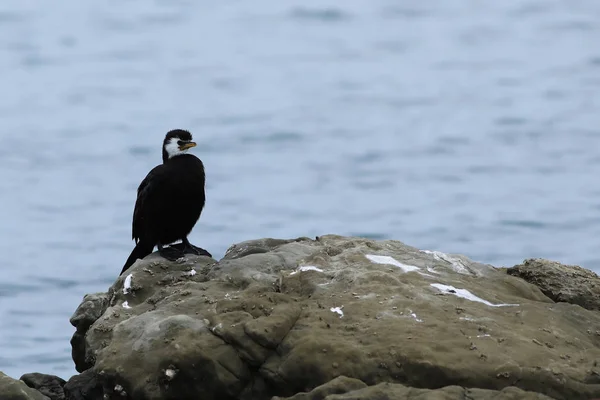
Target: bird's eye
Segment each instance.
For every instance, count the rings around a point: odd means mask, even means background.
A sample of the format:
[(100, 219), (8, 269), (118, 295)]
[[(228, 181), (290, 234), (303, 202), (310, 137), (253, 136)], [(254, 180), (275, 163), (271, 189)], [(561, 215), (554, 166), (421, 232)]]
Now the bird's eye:
[(180, 146), (184, 144), (184, 142), (180, 140), (178, 140), (177, 144)]

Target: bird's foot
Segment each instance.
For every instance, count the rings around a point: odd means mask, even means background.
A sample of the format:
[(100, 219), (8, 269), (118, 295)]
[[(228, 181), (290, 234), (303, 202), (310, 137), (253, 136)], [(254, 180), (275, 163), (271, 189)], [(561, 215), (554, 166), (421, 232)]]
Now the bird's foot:
[(175, 248), (175, 247), (170, 246), (168, 247), (164, 247), (159, 249), (159, 252), (160, 256), (170, 261), (175, 261), (185, 256), (185, 252), (180, 249)]
[(187, 254), (193, 254), (201, 256), (207, 256), (212, 258), (212, 255), (206, 250), (196, 246), (192, 245), (187, 238), (184, 238), (181, 243), (180, 247), (183, 252)]
[(186, 254), (193, 254), (201, 256), (207, 256), (212, 258), (212, 255), (206, 250), (202, 248), (193, 245), (189, 243), (186, 244), (188, 245), (184, 245), (183, 252)]

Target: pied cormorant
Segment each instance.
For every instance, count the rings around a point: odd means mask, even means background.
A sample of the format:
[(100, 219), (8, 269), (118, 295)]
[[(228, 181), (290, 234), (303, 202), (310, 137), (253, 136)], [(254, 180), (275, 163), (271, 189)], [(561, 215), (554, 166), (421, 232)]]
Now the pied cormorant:
[[(132, 238), (136, 244), (125, 264), (121, 273), (125, 272), (137, 259), (141, 259), (150, 254), (157, 245), (160, 255), (169, 260), (175, 260), (188, 253), (211, 256), (206, 250), (191, 245), (187, 238), (200, 216), (205, 204), (205, 172), (202, 160), (186, 152), (197, 144), (192, 141), (192, 134), (185, 130), (176, 129), (168, 132), (163, 143), (162, 153), (163, 163), (152, 169), (138, 187), (132, 225)], [(163, 247), (181, 239), (181, 246)]]

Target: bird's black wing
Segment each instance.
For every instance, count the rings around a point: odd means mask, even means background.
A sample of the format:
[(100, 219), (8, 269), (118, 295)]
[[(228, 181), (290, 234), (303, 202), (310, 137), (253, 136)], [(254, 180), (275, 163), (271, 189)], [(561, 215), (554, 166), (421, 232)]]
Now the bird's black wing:
[(164, 186), (167, 181), (164, 165), (158, 165), (150, 171), (140, 184), (137, 191), (137, 198), (134, 209), (132, 225), (132, 238), (136, 243), (139, 241), (146, 229), (146, 219), (152, 212), (156, 203), (160, 197), (160, 192), (164, 190)]

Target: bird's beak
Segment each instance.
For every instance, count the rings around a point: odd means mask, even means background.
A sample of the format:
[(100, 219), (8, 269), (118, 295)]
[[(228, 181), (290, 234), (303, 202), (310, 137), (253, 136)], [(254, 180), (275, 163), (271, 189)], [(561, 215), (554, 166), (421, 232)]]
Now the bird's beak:
[(181, 150), (185, 150), (196, 146), (197, 144), (195, 142), (191, 141), (189, 142), (187, 142), (181, 145), (180, 148)]

